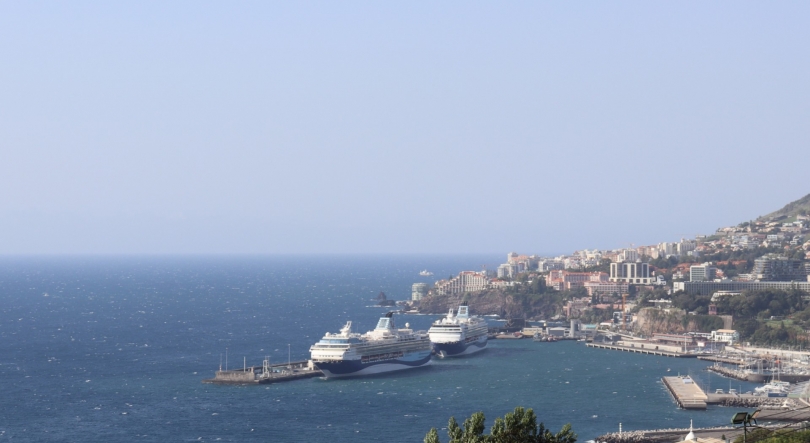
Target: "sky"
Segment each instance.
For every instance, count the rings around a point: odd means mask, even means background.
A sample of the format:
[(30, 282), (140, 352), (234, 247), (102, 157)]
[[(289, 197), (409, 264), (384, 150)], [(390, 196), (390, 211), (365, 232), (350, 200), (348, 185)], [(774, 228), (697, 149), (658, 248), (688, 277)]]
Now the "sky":
[(810, 25), (810, 2), (593, 2), (480, 1), (210, 2), (25, 2), (1, 1), (0, 6), (0, 254), (361, 254), (562, 253), (584, 248), (608, 249), (678, 240), (755, 218), (810, 193)]

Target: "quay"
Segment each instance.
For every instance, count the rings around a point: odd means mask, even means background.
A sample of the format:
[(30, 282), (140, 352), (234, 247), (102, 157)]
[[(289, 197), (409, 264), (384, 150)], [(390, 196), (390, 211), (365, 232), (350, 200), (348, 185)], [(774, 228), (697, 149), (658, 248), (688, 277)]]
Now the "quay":
[(742, 360), (722, 357), (716, 356), (706, 355), (702, 355), (697, 357), (698, 359), (703, 360), (716, 362), (728, 364), (741, 366), (746, 364), (746, 362)]
[(299, 361), (281, 364), (270, 365), (268, 360), (265, 359), (262, 366), (252, 366), (234, 370), (222, 370), (216, 371), (214, 378), (201, 380), (203, 383), (218, 384), (233, 384), (240, 385), (263, 384), (275, 383), (323, 376), (323, 373), (315, 368), (310, 361)]
[(707, 409), (707, 403), (708, 397), (696, 383), (689, 376), (673, 376), (662, 378), (663, 383), (669, 390), (680, 407), (684, 409)]
[(641, 347), (596, 343), (586, 343), (586, 347), (594, 348), (614, 350), (628, 352), (645, 354), (663, 356), (681, 358), (694, 358), (698, 356), (695, 354), (683, 353), (661, 350), (651, 347), (647, 348)]

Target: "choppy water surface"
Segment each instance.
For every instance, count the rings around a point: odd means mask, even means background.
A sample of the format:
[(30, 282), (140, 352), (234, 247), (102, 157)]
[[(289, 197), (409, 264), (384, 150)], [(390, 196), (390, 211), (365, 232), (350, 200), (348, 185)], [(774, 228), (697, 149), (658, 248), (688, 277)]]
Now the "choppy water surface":
[[(331, 380), (312, 379), (277, 385), (244, 387), (205, 385), (200, 380), (212, 376), (228, 348), (228, 365), (258, 364), (266, 354), (274, 362), (287, 361), (289, 348), (292, 360), (308, 358), (308, 347), (327, 331), (335, 332), (349, 319), (358, 331), (372, 328), (383, 310), (367, 307), (380, 290), (397, 299), (409, 298), (411, 282), (431, 280), (417, 275), (425, 267), (437, 273), (432, 279), (499, 262), (502, 257), (292, 257), (188, 258), (3, 258), (0, 268), (0, 441), (241, 441), (420, 442), (430, 427), (444, 427), (451, 414), (461, 419), (480, 409), (491, 421), (518, 406), (533, 407), (541, 420), (554, 430), (570, 421), (582, 441), (616, 429), (621, 421), (625, 430), (687, 426), (692, 418), (696, 426), (726, 424), (734, 410), (716, 407), (697, 412), (678, 411), (659, 379), (664, 375), (691, 374), (707, 389), (729, 388), (729, 381), (703, 371), (705, 362), (588, 349), (576, 342), (536, 343), (529, 340), (491, 341), (488, 350), (469, 358), (436, 361), (431, 367), (361, 379)], [(424, 330), (437, 316), (399, 316), (399, 321)], [(753, 386), (734, 381), (732, 387), (747, 391)]]

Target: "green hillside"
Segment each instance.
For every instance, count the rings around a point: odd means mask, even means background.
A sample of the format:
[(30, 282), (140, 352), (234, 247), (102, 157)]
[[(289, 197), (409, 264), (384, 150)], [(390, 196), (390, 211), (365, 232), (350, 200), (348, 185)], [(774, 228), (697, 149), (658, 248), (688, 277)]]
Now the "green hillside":
[(798, 215), (810, 214), (810, 194), (788, 204), (779, 210), (759, 218), (756, 220), (768, 220), (784, 216), (789, 218)]

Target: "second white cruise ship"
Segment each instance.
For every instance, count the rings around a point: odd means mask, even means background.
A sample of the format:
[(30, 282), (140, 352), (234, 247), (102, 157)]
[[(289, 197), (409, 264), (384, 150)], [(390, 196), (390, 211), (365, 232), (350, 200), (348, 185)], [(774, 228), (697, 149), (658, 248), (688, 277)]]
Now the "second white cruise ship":
[(430, 340), (433, 344), (434, 351), (441, 357), (450, 357), (473, 354), (486, 348), (488, 339), (488, 328), (486, 320), (480, 317), (469, 315), (469, 307), (464, 303), (458, 309), (456, 316), (451, 308), (447, 316), (434, 322), (428, 332)]
[(389, 312), (379, 320), (375, 329), (364, 334), (352, 333), (350, 321), (341, 329), (340, 333), (326, 333), (324, 337), (310, 348), (311, 358), (315, 366), (324, 373), (326, 378), (332, 378), (365, 375), (419, 367), (430, 363), (432, 348), (430, 340), (425, 333), (413, 332), (406, 323), (406, 329), (397, 329), (394, 324), (393, 315)]

